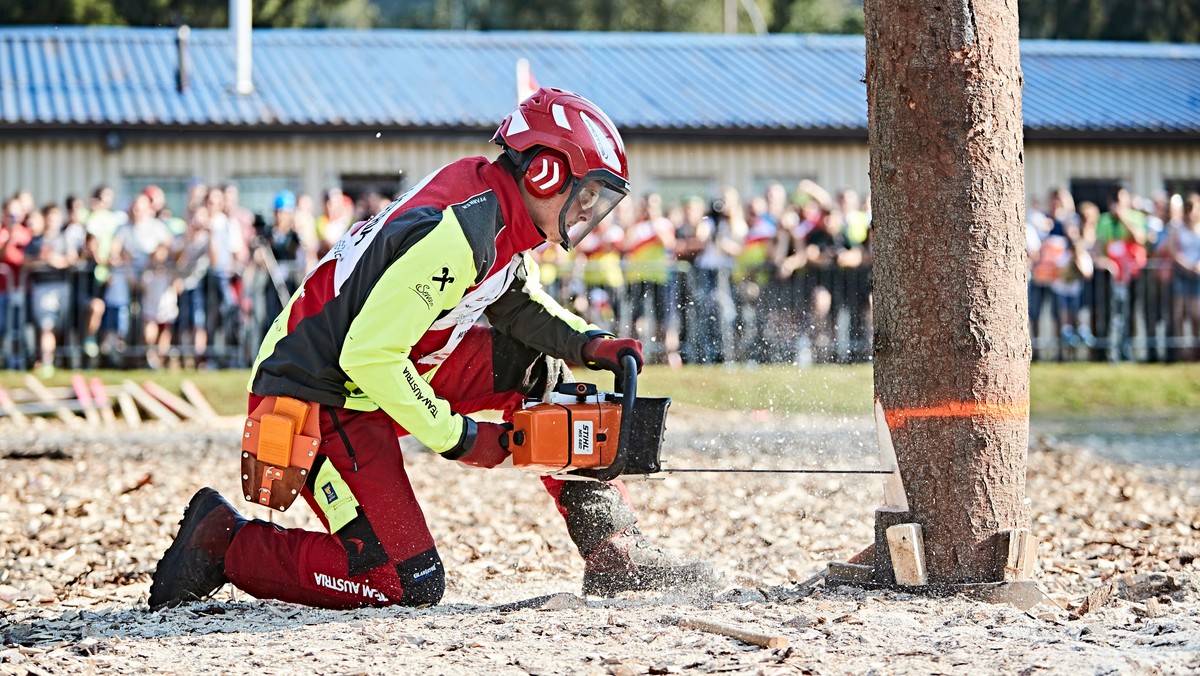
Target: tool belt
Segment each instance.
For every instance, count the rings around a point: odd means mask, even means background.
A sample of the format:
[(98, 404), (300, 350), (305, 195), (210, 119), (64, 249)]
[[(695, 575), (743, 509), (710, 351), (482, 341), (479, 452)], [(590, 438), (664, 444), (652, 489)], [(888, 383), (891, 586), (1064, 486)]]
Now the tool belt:
[(294, 502), (308, 477), (320, 446), (319, 405), (287, 397), (265, 397), (245, 421), (241, 460), (241, 474), (244, 499), (284, 512)]

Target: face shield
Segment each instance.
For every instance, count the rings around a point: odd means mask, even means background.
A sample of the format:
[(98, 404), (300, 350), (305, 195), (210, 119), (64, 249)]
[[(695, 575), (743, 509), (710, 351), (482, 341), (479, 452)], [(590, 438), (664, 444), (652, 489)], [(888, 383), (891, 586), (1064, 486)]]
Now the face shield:
[(562, 238), (561, 246), (568, 250), (575, 248), (596, 226), (628, 194), (628, 183), (611, 172), (604, 170), (591, 171), (575, 183), (561, 213), (559, 227)]

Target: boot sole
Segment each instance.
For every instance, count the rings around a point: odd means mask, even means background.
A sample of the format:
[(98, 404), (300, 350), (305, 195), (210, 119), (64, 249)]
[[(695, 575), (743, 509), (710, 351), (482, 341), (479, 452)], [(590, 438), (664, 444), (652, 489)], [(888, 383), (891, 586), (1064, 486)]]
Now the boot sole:
[[(168, 607), (175, 607), (191, 600), (198, 600), (212, 594), (224, 584), (219, 584), (201, 595), (193, 595), (193, 598), (161, 598), (169, 593), (164, 588), (167, 582), (160, 579), (159, 572), (176, 566), (196, 528), (211, 511), (221, 504), (223, 500), (217, 491), (206, 487), (197, 492), (190, 501), (180, 522), (181, 529), (171, 545), (164, 554), (153, 574), (148, 604), (152, 610)], [(202, 514), (198, 513), (189, 521), (189, 516), (200, 509), (207, 501), (210, 505)]]

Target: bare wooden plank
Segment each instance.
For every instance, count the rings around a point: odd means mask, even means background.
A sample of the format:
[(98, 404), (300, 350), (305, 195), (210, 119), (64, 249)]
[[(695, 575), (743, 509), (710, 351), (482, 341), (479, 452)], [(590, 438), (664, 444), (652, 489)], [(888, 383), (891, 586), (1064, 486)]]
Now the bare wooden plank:
[(56, 397), (46, 389), (44, 385), (32, 374), (26, 374), (24, 380), (26, 387), (45, 403), (52, 406), (57, 417), (64, 422), (74, 427), (79, 427), (83, 421), (68, 408), (62, 405), (62, 400)]
[(95, 409), (93, 398), (85, 377), (79, 373), (74, 373), (71, 378), (73, 390), (82, 408), (88, 423), (92, 425), (101, 425), (100, 413)]
[(90, 381), (90, 388), (92, 392), (95, 404), (105, 424), (111, 427), (116, 422), (108, 392), (106, 387), (98, 377), (92, 377)]
[(180, 384), (181, 391), (190, 403), (207, 418), (214, 418), (218, 417), (216, 412), (205, 397), (200, 389), (189, 379), (183, 379)]
[(116, 398), (123, 417), (129, 427), (134, 428), (140, 427), (142, 420), (133, 397), (123, 387), (117, 389)]
[(136, 402), (138, 406), (157, 419), (168, 422), (181, 422), (180, 418), (169, 409), (131, 380), (125, 379), (122, 384), (124, 389)]
[(22, 412), (18, 410), (15, 403), (8, 392), (2, 387), (0, 387), (0, 410), (13, 421), (16, 426), (23, 427), (29, 426), (28, 419)]
[(183, 399), (167, 390), (160, 385), (152, 381), (147, 380), (143, 384), (143, 389), (178, 415), (191, 419), (201, 419), (203, 416), (200, 411)]

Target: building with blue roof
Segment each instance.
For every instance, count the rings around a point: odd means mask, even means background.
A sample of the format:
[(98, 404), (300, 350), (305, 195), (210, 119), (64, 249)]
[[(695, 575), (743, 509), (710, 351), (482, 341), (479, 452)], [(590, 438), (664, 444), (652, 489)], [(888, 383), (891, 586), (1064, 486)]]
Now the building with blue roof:
[[(515, 63), (527, 58), (539, 83), (578, 91), (598, 103), (626, 133), (635, 190), (658, 189), (671, 199), (687, 194), (713, 195), (721, 184), (756, 192), (775, 179), (791, 185), (807, 177), (832, 189), (847, 187), (869, 192), (863, 37), (803, 35), (733, 36), (704, 34), (296, 30), (253, 30), (248, 81), (239, 93), (233, 32), (222, 29), (190, 30), (184, 40), (174, 28), (64, 27), (0, 27), (0, 191), (28, 188), (41, 201), (87, 191), (99, 183), (115, 184), (126, 197), (150, 181), (164, 187), (177, 210), (188, 182), (238, 180), (247, 204), (266, 212), (272, 196), (284, 189), (315, 194), (329, 187), (395, 192), (448, 161), (467, 155), (496, 153), (489, 136), (516, 102)], [(1200, 46), (1077, 42), (1022, 41), (1028, 196), (1035, 197), (1060, 184), (1087, 198), (1122, 180), (1142, 194), (1200, 186)]]

